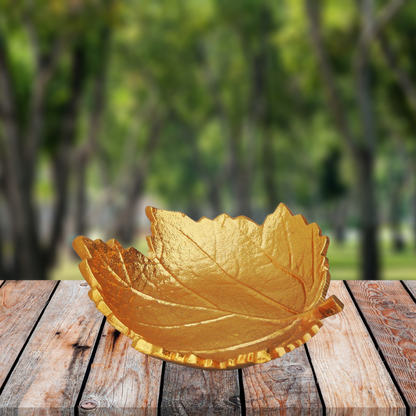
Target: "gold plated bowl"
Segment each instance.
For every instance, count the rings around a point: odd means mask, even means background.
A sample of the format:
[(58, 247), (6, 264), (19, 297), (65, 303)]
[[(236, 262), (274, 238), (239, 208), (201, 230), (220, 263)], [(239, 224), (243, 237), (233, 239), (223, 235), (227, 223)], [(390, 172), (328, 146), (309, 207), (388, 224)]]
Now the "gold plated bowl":
[(224, 213), (212, 220), (202, 217), (197, 223), (182, 213), (147, 207), (146, 213), (151, 223), (151, 236), (147, 237), (149, 249), (147, 257), (134, 248), (124, 249), (114, 238), (106, 243), (78, 236), (72, 245), (82, 260), (79, 266), (82, 274), (90, 286), (89, 296), (111, 325), (133, 340), (132, 347), (141, 352), (157, 358), (183, 365), (210, 370), (235, 369), (266, 362), (281, 356), (300, 346), (318, 333), (322, 319), (340, 312), (343, 308), (342, 302), (335, 296), (325, 299), (330, 280), (328, 261), (326, 256), (329, 240), (315, 223), (309, 224), (302, 215), (294, 216), (284, 204), (280, 204), (274, 213), (268, 215), (263, 224), (259, 225), (245, 216), (231, 217)]

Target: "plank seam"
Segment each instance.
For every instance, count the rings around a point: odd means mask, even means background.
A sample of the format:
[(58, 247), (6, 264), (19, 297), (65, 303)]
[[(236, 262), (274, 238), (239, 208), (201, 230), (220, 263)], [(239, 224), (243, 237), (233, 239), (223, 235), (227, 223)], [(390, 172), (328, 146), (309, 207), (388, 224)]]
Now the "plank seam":
[(346, 288), (359, 314), (361, 319), (365, 326), (372, 340), (381, 360), (383, 363), (395, 386), (397, 390), (405, 405), (406, 412), (406, 416), (410, 416), (410, 407), (401, 389), (392, 372), (376, 339), (370, 327), (365, 319), (364, 315), (360, 308), (358, 303), (354, 297), (352, 291), (347, 283), (347, 281), (343, 281)]
[(163, 393), (164, 381), (165, 377), (165, 373), (166, 361), (163, 361), (162, 363), (162, 367), (160, 383), (159, 392), (158, 403), (157, 412), (157, 416), (161, 416), (162, 409)]
[(99, 328), (93, 348), (84, 376), (84, 378), (79, 391), (78, 396), (74, 406), (74, 415), (77, 416), (79, 415), (79, 405), (87, 382), (96, 353), (104, 327), (106, 321), (106, 317), (102, 315), (102, 321)]
[(8, 382), (23, 353), (33, 334), (36, 328), (53, 296), (56, 291), (60, 281), (57, 282), (43, 308), (33, 326), (27, 338), (9, 371), (3, 383), (0, 388), (0, 396), (1, 396)]
[[(405, 285), (403, 280), (400, 280), (400, 282), (404, 288), (405, 290), (409, 295), (412, 300), (416, 303), (416, 299), (415, 297), (408, 287)], [(406, 407), (406, 416), (410, 416), (410, 406), (407, 406), (407, 404), (405, 401)]]
[(238, 369), (238, 377), (240, 392), (240, 404), (241, 414), (242, 416), (246, 416), (246, 406), (245, 395), (243, 379), (243, 371), (242, 369)]
[(402, 285), (409, 295), (414, 302), (416, 303), (416, 299), (415, 297), (408, 287), (404, 284), (403, 280), (400, 280), (400, 281)]
[(319, 384), (312, 361), (310, 354), (308, 350), (307, 343), (304, 344), (304, 345), (307, 357), (311, 368), (315, 383), (322, 406), (322, 416), (324, 416), (327, 414), (326, 409), (326, 405)]
[(0, 289), (6, 282), (6, 280), (4, 280), (0, 285)]

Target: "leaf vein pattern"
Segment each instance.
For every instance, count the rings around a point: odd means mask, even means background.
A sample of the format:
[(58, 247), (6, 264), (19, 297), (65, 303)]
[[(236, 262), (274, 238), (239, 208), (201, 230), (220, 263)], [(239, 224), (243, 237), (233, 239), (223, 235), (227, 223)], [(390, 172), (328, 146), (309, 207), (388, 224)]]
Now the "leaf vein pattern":
[(184, 304), (180, 304), (175, 302), (167, 301), (162, 300), (146, 294), (140, 291), (133, 287), (128, 285), (122, 280), (118, 276), (111, 268), (105, 260), (99, 251), (97, 249), (98, 255), (102, 261), (117, 279), (121, 283), (125, 286), (126, 289), (130, 289), (134, 293), (145, 299), (149, 300), (153, 300), (158, 303), (182, 307), (190, 309), (201, 310), (205, 310), (217, 312), (230, 312), (237, 316), (241, 316), (246, 318), (253, 319), (260, 321), (266, 320), (272, 322), (281, 322), (281, 319), (268, 319), (251, 315), (221, 309), (216, 307), (212, 308), (200, 306), (196, 306)]
[(130, 285), (132, 285), (132, 282), (129, 274), (125, 265), (124, 257), (123, 257), (121, 252), (117, 246), (115, 248), (118, 254), (121, 261), (124, 272), (127, 279)]
[(285, 234), (287, 241), (289, 249), (290, 256), (289, 259), (290, 263), (289, 266), (291, 269), (293, 262), (293, 251), (291, 242), (289, 237), (289, 233), (288, 226), (287, 222), (285, 222)]
[(207, 253), (191, 238), (187, 235), (181, 230), (175, 227), (181, 233), (192, 242), (193, 242), (198, 249), (199, 249), (209, 258), (216, 264), (221, 271), (235, 281), (240, 285), (246, 288), (247, 290), (252, 291), (267, 299), (273, 303), (280, 308), (284, 310), (293, 314), (298, 314), (298, 312), (291, 309), (281, 304), (275, 300), (254, 289), (242, 282), (238, 280), (228, 273)]
[[(281, 329), (280, 329), (275, 332), (260, 338), (240, 344), (236, 345), (232, 345), (228, 347), (214, 350), (193, 351), (191, 352), (196, 355), (201, 354), (206, 354), (218, 352), (223, 352), (234, 349), (234, 348), (239, 347), (237, 348), (247, 347), (253, 345), (255, 345), (260, 342), (264, 341), (268, 339), (272, 339)], [(292, 336), (296, 329), (291, 328), (293, 329), (291, 331), (287, 330), (286, 333), (288, 337)], [(184, 350), (186, 351), (182, 351), (182, 353), (188, 353), (192, 351), (189, 351)], [(289, 319), (294, 319), (293, 317)], [(257, 351), (252, 351), (255, 352)]]
[(169, 329), (175, 329), (184, 327), (188, 327), (197, 326), (201, 324), (207, 324), (234, 317), (236, 315), (234, 314), (230, 314), (228, 315), (223, 316), (216, 318), (207, 320), (192, 322), (192, 323), (173, 325), (159, 325), (140, 323), (140, 325), (151, 327)]
[[(239, 227), (232, 221), (231, 221), (235, 226), (239, 232), (243, 235), (256, 247), (268, 258), (275, 267), (281, 270), (290, 276), (294, 278), (299, 281), (302, 285), (303, 290), (304, 292), (305, 298), (306, 300), (306, 292), (305, 283), (301, 277), (293, 273), (288, 270), (283, 266), (273, 260), (269, 254), (261, 247), (258, 246), (247, 234), (243, 233)], [(297, 313), (299, 312), (294, 312)]]
[[(134, 293), (139, 294), (144, 298), (151, 299), (155, 300), (157, 302), (188, 307), (197, 308), (203, 308), (203, 309), (219, 311), (219, 309), (217, 308), (195, 307), (191, 305), (185, 305), (174, 302), (168, 302), (151, 296), (143, 293), (132, 286), (130, 286), (121, 279), (114, 271), (105, 260), (99, 251), (100, 250), (97, 250), (98, 254), (102, 261), (107, 267), (110, 272), (115, 276), (118, 281), (128, 288), (130, 288)], [(163, 268), (163, 266), (159, 261), (158, 265), (159, 263)], [(169, 271), (168, 272), (170, 275)]]
[[(184, 304), (175, 303), (175, 302), (161, 300), (149, 295), (143, 293), (134, 288), (130, 288), (133, 292), (147, 300), (153, 300), (159, 303), (168, 305), (172, 305), (189, 309), (201, 310), (205, 310), (217, 312), (231, 312), (232, 315), (239, 316), (249, 319), (252, 319), (257, 321), (261, 321), (278, 323), (284, 321), (288, 319), (292, 319), (293, 317), (281, 319), (264, 318), (231, 311), (224, 310), (219, 308), (212, 308), (200, 306), (196, 306)], [(137, 308), (137, 305), (132, 307)]]
[(183, 287), (192, 293), (196, 295), (200, 298), (207, 302), (213, 306), (217, 309), (218, 309), (217, 305), (213, 304), (213, 303), (206, 299), (198, 293), (194, 291), (188, 287), (178, 280), (174, 274), (162, 263), (160, 258), (155, 253), (156, 257), (158, 260), (160, 265), (176, 282)]

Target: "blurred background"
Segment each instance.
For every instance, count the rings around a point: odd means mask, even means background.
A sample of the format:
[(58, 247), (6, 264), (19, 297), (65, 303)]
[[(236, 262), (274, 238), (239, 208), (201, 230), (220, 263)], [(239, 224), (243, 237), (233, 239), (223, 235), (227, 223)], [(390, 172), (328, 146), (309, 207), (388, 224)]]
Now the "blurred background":
[(235, 3), (224, 0), (40, 0), (32, 1), (0, 0), (0, 279), (82, 279), (71, 243), (78, 234), (106, 241), (116, 237), (125, 247), (133, 246), (147, 254), (146, 235), (150, 235), (149, 222), (144, 212), (146, 205), (183, 212), (197, 221), (202, 216), (212, 218), (224, 212), (233, 216), (246, 215), (260, 224), (283, 201), (294, 214), (303, 214), (309, 222), (316, 222), (331, 239), (328, 255), (332, 279), (416, 279), (416, 2), (400, 0), (359, 0), (352, 2), (305, 0), (241, 0)]

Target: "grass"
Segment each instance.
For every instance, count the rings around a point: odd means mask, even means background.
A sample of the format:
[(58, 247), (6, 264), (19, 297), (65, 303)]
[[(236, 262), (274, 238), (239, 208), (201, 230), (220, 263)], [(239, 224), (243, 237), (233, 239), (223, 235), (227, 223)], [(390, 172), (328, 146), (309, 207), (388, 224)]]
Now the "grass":
[[(416, 252), (411, 244), (407, 244), (406, 250), (400, 253), (395, 253), (391, 250), (391, 246), (389, 241), (384, 240), (381, 244), (381, 255), (382, 271), (381, 278), (384, 280), (416, 280)], [(356, 280), (360, 278), (359, 269), (359, 250), (357, 242), (353, 240), (343, 244), (337, 244), (332, 238), (327, 255), (329, 260), (331, 277), (334, 280)], [(66, 255), (62, 255), (58, 265), (51, 275), (51, 280), (83, 280), (78, 268), (79, 261), (67, 253)], [(132, 245), (145, 254), (147, 253), (147, 245), (144, 235)]]
[[(416, 253), (412, 246), (408, 245), (405, 251), (398, 253), (393, 252), (389, 242), (382, 242), (381, 247), (381, 280), (416, 280)], [(357, 242), (351, 242), (341, 245), (331, 241), (328, 251), (327, 256), (329, 260), (330, 268), (331, 278), (335, 280), (356, 280), (360, 278), (359, 267), (359, 248)]]

